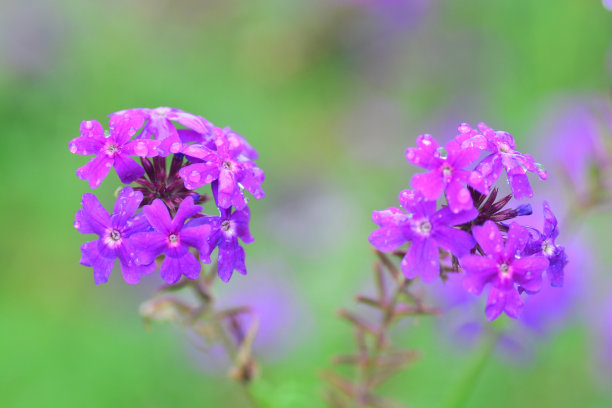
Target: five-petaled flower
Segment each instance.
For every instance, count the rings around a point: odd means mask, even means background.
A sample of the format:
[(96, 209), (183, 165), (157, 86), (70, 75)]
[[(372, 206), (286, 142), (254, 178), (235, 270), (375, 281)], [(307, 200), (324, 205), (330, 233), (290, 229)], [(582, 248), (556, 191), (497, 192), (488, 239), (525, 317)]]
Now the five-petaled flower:
[(542, 274), (547, 268), (549, 264), (548, 259), (540, 255), (526, 256), (522, 254), (529, 237), (528, 230), (516, 223), (510, 225), (505, 243), (502, 235), (496, 224), (492, 221), (487, 221), (481, 226), (474, 226), (472, 230), (475, 238), (484, 254), (483, 256), (472, 254), (461, 257), (460, 263), (466, 274), (463, 283), (466, 290), (471, 293), (477, 295), (481, 294), (486, 284), (491, 284), (491, 288), (489, 293), (485, 310), (486, 315), (489, 320), (494, 320), (503, 312), (516, 319), (523, 304), (519, 290), (534, 293), (540, 290), (542, 285)]
[(535, 236), (526, 246), (525, 253), (530, 254), (539, 254), (547, 257), (549, 261), (549, 265), (546, 272), (548, 280), (552, 286), (562, 287), (564, 279), (564, 269), (568, 262), (564, 247), (556, 244), (555, 241), (559, 234), (557, 219), (550, 209), (549, 203), (545, 201), (543, 205), (544, 223), (542, 232), (533, 229)]
[(155, 199), (152, 204), (143, 207), (143, 212), (154, 231), (138, 233), (133, 236), (134, 243), (138, 249), (138, 253), (135, 259), (136, 264), (147, 265), (153, 263), (156, 258), (163, 253), (165, 256), (160, 269), (162, 279), (169, 284), (174, 284), (184, 275), (190, 279), (197, 279), (201, 269), (200, 261), (189, 251), (189, 247), (193, 247), (202, 253), (208, 253), (207, 238), (210, 232), (210, 225), (194, 225), (195, 220), (185, 221), (201, 212), (202, 207), (194, 204), (193, 198), (189, 196), (182, 201), (175, 215), (171, 218), (167, 208), (161, 199)]
[(401, 263), (401, 267), (406, 278), (412, 279), (419, 275), (425, 283), (432, 283), (440, 274), (439, 247), (459, 257), (465, 255), (475, 246), (475, 242), (470, 234), (452, 226), (464, 224), (478, 217), (478, 212), (473, 206), (470, 210), (454, 213), (446, 206), (436, 212), (436, 202), (426, 200), (420, 191), (404, 190), (399, 195), (400, 204), (407, 212), (394, 207), (381, 211), (373, 211), (372, 220), (380, 227), (369, 236), (370, 243), (383, 252), (393, 251), (410, 240), (411, 245)]
[(82, 135), (69, 142), (69, 149), (72, 153), (84, 155), (96, 155), (84, 166), (77, 170), (77, 175), (80, 179), (89, 181), (90, 188), (96, 189), (107, 175), (111, 167), (114, 167), (121, 181), (128, 184), (144, 174), (144, 169), (130, 156), (153, 157), (158, 155), (157, 148), (159, 141), (144, 139), (130, 140), (143, 125), (144, 119), (140, 114), (125, 113), (112, 116), (109, 122), (110, 133), (106, 135), (99, 121), (82, 121), (80, 129)]
[(466, 170), (480, 155), (480, 150), (475, 147), (462, 147), (456, 140), (451, 140), (445, 147), (447, 154), (446, 156), (441, 155), (438, 144), (431, 135), (425, 134), (417, 138), (417, 148), (407, 148), (406, 157), (410, 163), (431, 170), (426, 173), (414, 175), (411, 183), (412, 187), (422, 192), (426, 200), (436, 200), (445, 191), (448, 204), (453, 213), (457, 213), (474, 208), (471, 195), (466, 185), (470, 186), (484, 194), (488, 194), (488, 189), (481, 174), (477, 171)]
[(150, 273), (154, 270), (154, 264), (141, 266), (136, 264), (133, 259), (136, 250), (132, 241), (134, 234), (146, 231), (150, 228), (146, 219), (142, 213), (134, 216), (143, 198), (142, 193), (135, 191), (129, 187), (125, 187), (121, 192), (115, 204), (113, 214), (109, 215), (93, 193), (85, 193), (82, 198), (82, 208), (76, 212), (74, 227), (83, 234), (98, 234), (99, 240), (86, 242), (81, 247), (82, 256), (80, 262), (84, 266), (93, 267), (95, 284), (107, 282), (116, 259), (119, 259), (124, 280), (131, 284), (139, 283), (142, 275)]

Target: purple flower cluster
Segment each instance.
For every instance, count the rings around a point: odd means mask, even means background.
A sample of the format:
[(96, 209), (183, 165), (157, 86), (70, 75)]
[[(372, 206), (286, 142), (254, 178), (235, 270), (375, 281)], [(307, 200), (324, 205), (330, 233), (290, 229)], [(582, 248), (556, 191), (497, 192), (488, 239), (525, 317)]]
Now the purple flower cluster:
[[(90, 188), (97, 188), (113, 167), (122, 183), (135, 185), (125, 187), (120, 191), (112, 215), (108, 213), (93, 193), (84, 193), (82, 200), (82, 209), (77, 211), (74, 225), (82, 234), (97, 234), (100, 239), (82, 244), (80, 264), (93, 268), (95, 284), (106, 283), (116, 259), (119, 259), (124, 280), (129, 283), (138, 283), (143, 275), (155, 271), (155, 260), (162, 254), (161, 277), (169, 284), (175, 284), (183, 275), (190, 279), (197, 279), (201, 269), (200, 262), (211, 263), (211, 253), (218, 247), (218, 274), (224, 282), (229, 281), (234, 270), (246, 275), (245, 252), (240, 242), (249, 243), (254, 242), (249, 230), (250, 211), (244, 189), (258, 199), (265, 196), (261, 187), (265, 173), (253, 162), (258, 156), (256, 150), (240, 135), (229, 128), (218, 128), (202, 117), (173, 108), (162, 107), (153, 109), (138, 108), (111, 113), (108, 133), (97, 120), (81, 122), (81, 135), (69, 142), (70, 153), (95, 156), (76, 172), (78, 177), (89, 182)], [(209, 184), (220, 216), (203, 214), (200, 204), (208, 200), (208, 196), (194, 191)], [(199, 259), (191, 249), (199, 254)]]
[[(403, 210), (395, 207), (373, 212), (372, 219), (379, 227), (370, 236), (370, 243), (383, 252), (394, 252), (402, 257), (401, 268), (407, 279), (419, 277), (426, 283), (433, 283), (439, 277), (446, 279), (448, 273), (464, 272), (463, 286), (469, 293), (480, 295), (486, 286), (490, 286), (485, 312), (488, 320), (494, 320), (503, 312), (516, 319), (523, 305), (522, 294), (533, 295), (542, 288), (544, 272), (552, 286), (563, 286), (563, 269), (568, 262), (564, 249), (555, 242), (559, 233), (556, 220), (548, 203), (544, 203), (545, 223), (542, 231), (507, 221), (532, 213), (530, 204), (523, 204), (515, 208), (504, 208), (513, 197), (518, 199), (534, 196), (526, 172), (536, 173), (542, 180), (547, 178), (546, 172), (531, 156), (517, 151), (514, 139), (509, 133), (492, 129), (481, 122), (475, 129), (466, 124), (460, 124), (457, 136), (442, 148), (430, 134), (417, 137), (417, 148), (407, 148), (406, 157), (410, 163), (425, 168), (428, 172), (414, 175), (411, 182), (412, 189), (400, 192), (399, 200)], [(500, 199), (495, 184), (505, 169), (512, 193)], [(445, 197), (445, 203), (438, 210), (438, 198)], [(406, 243), (411, 243), (406, 251), (399, 248)]]

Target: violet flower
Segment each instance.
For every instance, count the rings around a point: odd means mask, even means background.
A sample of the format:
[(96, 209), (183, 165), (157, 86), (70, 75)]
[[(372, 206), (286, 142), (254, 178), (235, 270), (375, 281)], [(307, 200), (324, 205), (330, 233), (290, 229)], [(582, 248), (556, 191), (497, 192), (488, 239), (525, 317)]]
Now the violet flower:
[[(194, 204), (193, 197), (189, 196), (182, 201), (174, 217), (171, 218), (167, 208), (161, 199), (155, 199), (152, 204), (143, 207), (143, 212), (154, 231), (135, 234), (132, 239), (139, 250), (135, 263), (146, 265), (153, 263), (156, 257), (163, 253), (165, 257), (161, 266), (161, 277), (167, 284), (174, 284), (184, 275), (190, 279), (197, 279), (201, 269), (200, 263), (188, 248), (193, 247), (202, 253), (208, 253), (208, 246), (206, 241), (211, 229), (210, 225), (200, 225), (194, 224), (194, 220), (184, 223), (191, 217), (201, 212), (202, 207)], [(210, 262), (209, 258), (203, 261)]]
[(430, 135), (426, 134), (417, 138), (417, 148), (407, 148), (406, 157), (410, 163), (431, 170), (427, 173), (414, 175), (411, 182), (412, 187), (422, 192), (426, 200), (436, 200), (445, 190), (447, 201), (452, 212), (456, 213), (473, 208), (473, 203), (470, 191), (465, 187), (468, 185), (484, 194), (488, 194), (488, 189), (481, 174), (476, 171), (465, 170), (470, 165), (480, 156), (480, 150), (475, 147), (462, 147), (457, 141), (453, 140), (446, 144), (447, 156), (441, 156), (438, 144)]
[(528, 231), (515, 222), (510, 225), (505, 244), (501, 233), (494, 221), (487, 221), (481, 226), (474, 226), (472, 230), (475, 238), (485, 255), (481, 256), (472, 254), (463, 256), (459, 261), (466, 273), (463, 283), (466, 291), (479, 296), (488, 282), (492, 286), (488, 297), (485, 312), (488, 320), (494, 320), (503, 312), (513, 318), (517, 318), (523, 305), (523, 301), (515, 285), (529, 293), (534, 293), (540, 290), (542, 285), (542, 274), (547, 267), (549, 263), (547, 258), (539, 255), (518, 257), (527, 243), (528, 237)]
[(182, 151), (185, 155), (203, 161), (185, 167), (179, 171), (179, 176), (183, 179), (186, 188), (192, 190), (218, 180), (218, 205), (223, 208), (235, 207), (239, 210), (245, 207), (247, 203), (242, 191), (243, 187), (258, 199), (263, 198), (265, 194), (260, 185), (264, 180), (264, 173), (251, 161), (242, 154), (245, 149), (239, 138), (235, 137), (236, 134), (216, 127), (214, 133), (216, 151), (202, 145), (190, 145)]
[[(232, 212), (231, 208), (223, 208), (219, 207), (220, 216), (206, 216), (198, 218), (192, 221), (193, 226), (205, 225), (210, 227), (210, 232), (208, 238), (208, 251), (202, 251), (201, 258), (210, 263), (210, 256), (213, 250), (218, 247), (218, 274), (222, 281), (229, 282), (234, 270), (244, 275), (247, 273), (245, 262), (245, 254), (244, 250), (240, 244), (239, 239), (246, 244), (252, 243), (254, 240), (250, 233), (249, 228), (250, 210), (246, 206), (241, 210), (235, 210)], [(213, 186), (213, 192), (215, 188), (216, 182)]]
[(411, 246), (400, 264), (405, 277), (412, 280), (418, 275), (426, 283), (433, 283), (440, 272), (439, 251), (440, 247), (458, 257), (465, 255), (474, 247), (475, 242), (470, 234), (452, 226), (464, 224), (478, 217), (478, 211), (472, 207), (466, 211), (455, 213), (446, 206), (436, 212), (436, 202), (426, 200), (423, 194), (417, 191), (405, 190), (400, 193), (399, 198), (400, 203), (407, 213), (395, 207), (373, 212), (372, 219), (380, 227), (371, 234), (369, 238), (370, 243), (383, 252), (393, 251), (405, 243), (411, 241)]
[[(486, 140), (486, 144), (483, 148), (483, 140), (481, 136), (472, 137), (463, 141), (462, 146), (467, 147), (476, 145), (492, 153), (481, 161), (476, 168), (482, 175), (485, 179), (487, 188), (492, 186), (500, 176), (503, 169), (505, 169), (507, 174), (509, 184), (516, 199), (533, 197), (533, 193), (526, 174), (529, 171), (535, 173), (543, 180), (547, 180), (547, 172), (528, 154), (524, 154), (516, 150), (514, 138), (507, 132), (493, 130), (483, 123), (479, 123), (478, 128)], [(471, 133), (471, 128), (466, 124), (461, 124), (459, 131), (463, 130)], [(463, 136), (458, 140), (463, 140)]]
[[(186, 112), (176, 108), (166, 107), (158, 107), (153, 109), (143, 108), (138, 108), (121, 111), (110, 114), (111, 118), (116, 115), (128, 113), (134, 113), (142, 115), (146, 120), (142, 132), (136, 137), (147, 140), (152, 137), (156, 140), (160, 142), (159, 149), (162, 156), (166, 156), (172, 153), (178, 153), (181, 149), (184, 142), (191, 141), (202, 143), (206, 140), (206, 135), (210, 135), (213, 125), (208, 121), (202, 117)], [(177, 129), (173, 122), (176, 122), (185, 127), (188, 129)]]
[(559, 234), (557, 219), (551, 210), (547, 201), (543, 202), (543, 209), (544, 219), (543, 232), (533, 229), (536, 236), (527, 245), (525, 249), (525, 253), (531, 255), (536, 254), (546, 256), (549, 261), (549, 265), (546, 271), (547, 277), (550, 282), (551, 286), (563, 287), (564, 278), (564, 269), (568, 262), (564, 247), (556, 245), (555, 241)]
[(157, 147), (160, 142), (152, 140), (129, 140), (143, 124), (144, 120), (140, 114), (126, 113), (112, 116), (109, 122), (110, 134), (106, 135), (99, 121), (83, 121), (80, 126), (81, 136), (69, 141), (69, 149), (72, 153), (84, 155), (97, 155), (84, 166), (78, 169), (76, 173), (80, 179), (89, 181), (89, 185), (93, 189), (97, 188), (108, 173), (111, 167), (114, 167), (122, 183), (128, 184), (144, 174), (144, 169), (130, 156), (153, 157), (158, 155)]
[(107, 283), (116, 259), (119, 259), (124, 280), (130, 284), (140, 283), (141, 275), (151, 273), (154, 269), (154, 264), (139, 266), (132, 259), (136, 250), (132, 242), (134, 234), (149, 230), (149, 225), (143, 214), (134, 215), (143, 199), (143, 195), (129, 187), (125, 187), (120, 193), (114, 207), (113, 214), (109, 215), (93, 193), (85, 193), (81, 201), (83, 208), (77, 211), (74, 224), (75, 228), (83, 234), (96, 234), (101, 238), (97, 240), (84, 243), (81, 247), (82, 256), (80, 262), (84, 266), (93, 267), (95, 284)]

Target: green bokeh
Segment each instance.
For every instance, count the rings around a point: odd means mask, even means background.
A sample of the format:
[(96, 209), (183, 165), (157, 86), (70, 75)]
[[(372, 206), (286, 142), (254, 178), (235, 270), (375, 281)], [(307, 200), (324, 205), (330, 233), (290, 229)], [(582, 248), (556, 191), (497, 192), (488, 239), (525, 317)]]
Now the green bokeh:
[[(350, 329), (333, 314), (341, 306), (351, 307), (353, 295), (367, 283), (373, 258), (366, 239), (371, 229), (370, 210), (394, 205), (398, 190), (407, 187), (411, 169), (403, 160), (403, 149), (449, 110), (473, 120), (487, 120), (493, 126), (509, 129), (524, 147), (536, 144), (531, 132), (550, 100), (562, 94), (606, 93), (610, 84), (609, 60), (612, 43), (612, 15), (596, 0), (433, 1), (429, 12), (406, 24), (397, 40), (373, 48), (391, 47), (381, 56), (353, 39), (373, 36), (367, 13), (338, 2), (297, 0), (137, 1), (84, 2), (66, 0), (27, 6), (13, 0), (0, 4), (0, 15), (9, 16), (20, 8), (19, 21), (1, 20), (4, 49), (0, 49), (1, 198), (0, 203), (0, 407), (242, 406), (243, 401), (234, 384), (193, 364), (187, 338), (180, 329), (160, 324), (147, 331), (138, 314), (138, 306), (154, 288), (127, 286), (115, 272), (108, 285), (94, 286), (91, 271), (77, 264), (83, 237), (72, 228), (74, 214), (88, 185), (73, 174), (86, 160), (70, 154), (66, 142), (77, 135), (81, 119), (104, 120), (107, 113), (130, 107), (176, 106), (242, 132), (260, 152), (259, 164), (266, 172), (266, 199), (253, 203), (253, 232), (257, 242), (247, 248), (248, 262), (282, 258), (313, 322), (284, 358), (261, 361), (263, 375), (253, 391), (272, 407), (323, 407), (320, 370), (330, 367), (330, 356), (354, 349)], [(612, 393), (598, 371), (591, 336), (584, 325), (575, 325), (539, 342), (532, 361), (518, 365), (494, 358), (487, 363), (468, 400), (470, 406), (514, 407), (518, 406), (611, 407)], [(422, 359), (384, 387), (385, 394), (416, 408), (447, 405), (479, 358), (477, 348), (459, 353), (438, 340), (439, 332), (425, 319), (398, 332), (398, 341), (422, 351)], [(342, 227), (341, 239), (318, 257), (282, 247), (269, 230), (280, 197), (310, 183), (332, 186), (351, 207), (354, 219)], [(391, 158), (369, 160), (353, 153), (350, 135), (340, 133), (361, 103), (373, 100), (390, 101), (406, 120), (401, 147)], [(32, 67), (17, 64), (9, 54), (25, 50), (47, 56)], [(385, 119), (372, 125), (371, 145), (389, 143)], [(111, 175), (96, 192), (108, 206), (119, 180)], [(590, 223), (602, 251), (610, 243), (603, 228), (605, 219)], [(437, 127), (451, 134), (457, 124), (442, 120)], [(383, 68), (364, 68), (368, 62), (381, 62)], [(254, 274), (234, 279), (260, 279)], [(31, 40), (27, 27), (38, 36)]]

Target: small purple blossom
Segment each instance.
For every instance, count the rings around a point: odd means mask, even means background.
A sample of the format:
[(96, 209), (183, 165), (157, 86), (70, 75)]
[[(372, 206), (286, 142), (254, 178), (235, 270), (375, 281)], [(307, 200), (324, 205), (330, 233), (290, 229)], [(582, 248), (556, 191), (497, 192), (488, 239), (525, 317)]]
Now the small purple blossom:
[(381, 211), (373, 211), (372, 220), (380, 227), (371, 234), (369, 238), (370, 243), (383, 252), (393, 251), (405, 243), (410, 241), (411, 245), (400, 265), (405, 276), (410, 280), (419, 275), (426, 284), (435, 281), (440, 272), (439, 249), (443, 249), (458, 257), (465, 255), (474, 247), (475, 242), (470, 234), (453, 226), (463, 224), (475, 219), (478, 215), (478, 211), (473, 207), (465, 211), (455, 213), (446, 206), (436, 212), (436, 201), (427, 201), (421, 192), (408, 190), (403, 190), (399, 196), (400, 204), (407, 212), (394, 207)]
[(174, 217), (171, 218), (167, 208), (161, 199), (155, 199), (152, 204), (143, 207), (143, 211), (148, 221), (154, 230), (150, 232), (137, 233), (132, 237), (139, 250), (135, 263), (146, 265), (153, 263), (157, 256), (163, 253), (165, 257), (161, 266), (161, 278), (169, 284), (174, 284), (184, 275), (190, 279), (197, 279), (201, 269), (200, 263), (188, 248), (192, 247), (203, 253), (208, 253), (208, 246), (206, 242), (211, 229), (209, 225), (197, 225), (194, 220), (184, 223), (190, 218), (200, 213), (203, 207), (194, 204), (194, 199), (190, 195), (182, 201)]
[[(153, 109), (143, 108), (132, 109), (121, 111), (111, 114), (111, 118), (117, 115), (128, 113), (141, 115), (146, 120), (142, 132), (136, 137), (147, 140), (152, 137), (159, 142), (159, 151), (162, 156), (166, 156), (172, 153), (176, 153), (180, 151), (184, 143), (191, 142), (204, 143), (210, 135), (213, 125), (208, 121), (201, 117), (175, 108), (167, 107), (158, 107)], [(187, 128), (188, 129), (177, 129), (173, 122), (175, 122)]]
[(209, 226), (210, 230), (208, 238), (208, 251), (202, 251), (201, 258), (206, 262), (210, 262), (210, 256), (213, 250), (218, 247), (218, 274), (222, 281), (229, 282), (234, 270), (244, 275), (247, 273), (245, 262), (245, 254), (244, 250), (240, 244), (239, 239), (246, 244), (252, 243), (254, 240), (250, 233), (249, 228), (250, 210), (246, 206), (241, 210), (234, 210), (232, 213), (231, 208), (223, 208), (219, 207), (220, 216), (205, 216), (196, 219), (192, 222), (194, 226), (204, 225)]
[(550, 282), (551, 286), (563, 287), (564, 277), (564, 269), (568, 262), (564, 247), (556, 245), (555, 241), (559, 234), (557, 219), (551, 210), (549, 204), (545, 201), (543, 205), (544, 223), (542, 232), (537, 230), (533, 230), (536, 235), (527, 245), (525, 251), (526, 254), (536, 254), (545, 256), (549, 261), (549, 265), (546, 271), (547, 277)]
[(251, 161), (243, 153), (254, 155), (251, 146), (245, 146), (236, 133), (226, 129), (215, 128), (213, 132), (216, 151), (203, 145), (191, 145), (182, 150), (185, 155), (202, 162), (189, 165), (180, 170), (179, 175), (183, 180), (187, 189), (193, 190), (218, 180), (218, 205), (223, 208), (235, 207), (239, 210), (245, 207), (247, 202), (242, 190), (243, 188), (250, 192), (257, 199), (263, 198), (265, 194), (260, 185), (264, 180), (264, 173)]
[(72, 153), (84, 155), (97, 155), (84, 166), (77, 170), (77, 175), (80, 179), (89, 181), (89, 185), (93, 189), (97, 188), (108, 173), (111, 167), (114, 167), (121, 181), (128, 184), (144, 174), (144, 169), (130, 156), (153, 157), (158, 155), (157, 147), (160, 142), (152, 140), (130, 140), (145, 121), (141, 115), (132, 113), (125, 113), (112, 116), (109, 122), (110, 134), (106, 135), (100, 123), (96, 121), (83, 121), (80, 126), (81, 136), (69, 141), (69, 149)]
[(417, 148), (407, 148), (406, 157), (410, 163), (431, 170), (427, 173), (414, 175), (411, 182), (412, 187), (422, 192), (426, 200), (436, 200), (445, 190), (447, 200), (450, 208), (455, 214), (473, 208), (473, 203), (471, 195), (466, 185), (470, 186), (484, 194), (488, 194), (488, 186), (486, 186), (482, 175), (478, 171), (465, 170), (480, 156), (480, 150), (475, 147), (463, 147), (454, 139), (445, 145), (447, 156), (442, 156), (437, 142), (430, 135), (426, 134), (417, 138)]
[(119, 196), (114, 207), (113, 214), (109, 215), (93, 193), (84, 193), (81, 201), (83, 208), (77, 211), (74, 224), (75, 228), (83, 234), (96, 234), (101, 238), (97, 240), (84, 243), (81, 247), (82, 256), (80, 262), (84, 266), (93, 267), (95, 284), (107, 283), (116, 259), (119, 259), (124, 280), (128, 283), (133, 284), (139, 283), (142, 275), (150, 273), (154, 270), (154, 264), (148, 265), (137, 265), (132, 259), (136, 250), (132, 241), (135, 234), (149, 230), (149, 224), (142, 213), (134, 216), (143, 198), (142, 193), (135, 191), (129, 187), (124, 187)]
[(492, 287), (489, 293), (485, 310), (486, 315), (489, 320), (494, 320), (503, 312), (513, 318), (517, 318), (523, 305), (519, 290), (523, 290), (529, 293), (534, 293), (540, 290), (542, 285), (542, 274), (547, 268), (549, 263), (547, 258), (539, 255), (527, 256), (518, 256), (523, 250), (529, 237), (528, 231), (516, 223), (510, 225), (505, 244), (501, 233), (494, 221), (486, 221), (483, 226), (474, 226), (472, 232), (485, 256), (471, 254), (461, 257), (460, 263), (466, 273), (463, 283), (466, 290), (471, 293), (477, 295), (481, 294), (486, 284), (490, 283)]
[(483, 123), (478, 123), (479, 134), (467, 124), (462, 124), (459, 128), (460, 133), (456, 139), (465, 148), (477, 147), (492, 153), (484, 158), (475, 169), (485, 178), (487, 188), (491, 187), (501, 175), (502, 169), (506, 170), (509, 184), (516, 199), (533, 197), (533, 193), (527, 177), (527, 171), (535, 173), (543, 180), (547, 179), (547, 174), (531, 155), (517, 151), (514, 139), (510, 133), (503, 131), (495, 131)]

